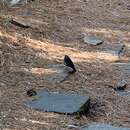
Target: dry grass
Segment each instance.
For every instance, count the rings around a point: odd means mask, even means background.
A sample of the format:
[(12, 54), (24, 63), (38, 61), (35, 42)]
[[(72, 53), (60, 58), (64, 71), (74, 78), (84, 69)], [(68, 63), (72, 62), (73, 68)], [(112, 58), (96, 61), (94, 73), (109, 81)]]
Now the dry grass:
[[(74, 0), (50, 0), (40, 1), (40, 0), (28, 4), (11, 8), (2, 9), (0, 17), (0, 100), (0, 127), (8, 130), (19, 129), (31, 129), (35, 130), (39, 129), (52, 130), (68, 130), (67, 125), (76, 123), (76, 124), (80, 125), (95, 121), (100, 122), (109, 122), (117, 126), (120, 125), (130, 127), (130, 108), (129, 99), (121, 97), (107, 86), (114, 84), (124, 77), (128, 80), (128, 91), (130, 88), (130, 82), (123, 69), (125, 69), (118, 66), (113, 66), (111, 63), (118, 61), (118, 57), (112, 53), (105, 52), (104, 50), (110, 47), (115, 48), (117, 44), (113, 43), (124, 42), (128, 47), (130, 43), (130, 11), (127, 9), (128, 1), (124, 0), (103, 1), (103, 0), (80, 1)], [(30, 88), (42, 89), (46, 88), (52, 91), (56, 91), (73, 92), (85, 95), (89, 95), (91, 98), (91, 109), (87, 116), (78, 119), (74, 116), (69, 116), (52, 113), (45, 113), (32, 110), (24, 106), (23, 102), (27, 100), (26, 91)], [(74, 62), (78, 71), (64, 82), (57, 84), (50, 83), (45, 80), (45, 76), (51, 76), (52, 71), (47, 68), (52, 65), (62, 63), (65, 54), (70, 55)], [(83, 43), (83, 33), (90, 35), (94, 35), (98, 37), (102, 37), (105, 42), (99, 46), (93, 47)], [(23, 29), (10, 24), (9, 19), (14, 17), (30, 24), (32, 28)], [(122, 58), (126, 62), (128, 61), (129, 51), (127, 56)], [(32, 15), (26, 15), (30, 11)]]

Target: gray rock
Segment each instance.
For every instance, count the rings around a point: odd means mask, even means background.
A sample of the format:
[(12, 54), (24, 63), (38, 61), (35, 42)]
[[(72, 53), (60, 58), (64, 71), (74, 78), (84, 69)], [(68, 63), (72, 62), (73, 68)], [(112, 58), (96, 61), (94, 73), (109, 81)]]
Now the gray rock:
[(127, 86), (127, 81), (125, 80), (121, 80), (121, 81), (116, 84), (117, 85), (111, 86), (112, 85), (108, 86), (112, 88), (116, 91), (122, 91), (120, 92), (124, 91)]
[(52, 83), (59, 83), (64, 81), (70, 74), (71, 71), (72, 73), (73, 69), (69, 67), (62, 64), (58, 64), (60, 65), (53, 65), (51, 69), (55, 72), (56, 73), (54, 73), (50, 76), (49, 77), (45, 77), (46, 80)]
[(128, 63), (127, 73), (129, 77), (130, 75), (130, 63)]
[(95, 37), (90, 36), (92, 37), (88, 36), (90, 37), (86, 36), (84, 36), (84, 42), (88, 44), (95, 45), (93, 46), (97, 45), (102, 44), (104, 41), (97, 38)]
[(121, 80), (121, 81), (117, 83), (117, 84), (114, 88), (114, 90), (124, 90), (125, 89), (127, 85), (127, 81), (125, 80)]
[(17, 26), (25, 28), (33, 28), (34, 29), (39, 28), (39, 27), (48, 25), (48, 23), (46, 22), (40, 21), (36, 19), (30, 18), (27, 19), (20, 17), (21, 18), (13, 17), (12, 18), (9, 22), (15, 25), (16, 26)]
[(5, 87), (7, 85), (4, 83), (0, 82), (0, 87)]
[(81, 127), (81, 130), (130, 130), (130, 128), (129, 128), (115, 127), (107, 124), (97, 123), (94, 123), (90, 124), (86, 126), (85, 125), (82, 129)]
[(21, 0), (11, 0), (10, 2), (10, 6), (13, 6), (19, 3)]
[(27, 0), (5, 0), (8, 6), (11, 7), (16, 6), (14, 5), (19, 5), (27, 3)]
[(79, 126), (75, 125), (68, 125), (68, 129), (73, 129), (74, 128), (79, 130), (81, 128)]
[(23, 12), (19, 12), (18, 15), (27, 16), (32, 16), (32, 12), (29, 10), (24, 10)]
[(29, 25), (26, 23), (17, 19), (12, 19), (9, 21), (12, 25), (13, 24), (16, 26), (24, 28), (29, 28)]
[(114, 43), (113, 46), (108, 46), (108, 47), (103, 49), (102, 51), (106, 52), (107, 53), (111, 53), (111, 54), (119, 57), (119, 58), (124, 55), (124, 54), (126, 50), (126, 46), (124, 44)]
[(38, 92), (37, 91), (37, 96), (38, 98), (34, 100), (26, 102), (25, 105), (34, 109), (42, 111), (53, 112), (68, 114), (72, 114), (86, 112), (88, 111), (90, 102), (90, 98), (88, 96), (84, 96), (71, 94), (58, 93), (54, 93), (43, 90)]
[(130, 91), (125, 92), (127, 91), (122, 92), (120, 91), (117, 93), (121, 96), (126, 96), (130, 97)]

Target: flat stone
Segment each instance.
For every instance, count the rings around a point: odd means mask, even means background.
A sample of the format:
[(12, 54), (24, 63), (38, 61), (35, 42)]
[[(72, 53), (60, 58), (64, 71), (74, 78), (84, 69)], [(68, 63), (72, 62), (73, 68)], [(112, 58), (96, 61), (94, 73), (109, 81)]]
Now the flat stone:
[(67, 128), (70, 129), (74, 129), (75, 127), (75, 130), (79, 130), (80, 127), (76, 125), (68, 125)]
[(66, 78), (71, 74), (69, 73), (73, 71), (73, 69), (69, 67), (62, 64), (58, 64), (60, 65), (53, 65), (51, 69), (52, 69), (53, 72), (56, 72), (54, 73), (48, 77), (49, 76), (45, 77), (46, 80), (52, 83), (60, 83), (64, 81), (65, 79), (66, 81)]
[(128, 63), (128, 67), (127, 72), (128, 76), (130, 76), (130, 63)]
[(91, 124), (90, 124), (86, 126), (85, 125), (82, 129), (81, 127), (81, 130), (130, 130), (130, 128), (116, 127), (113, 126), (108, 124), (97, 123), (93, 123)]
[(103, 49), (104, 52), (112, 53), (111, 54), (116, 56), (120, 56), (124, 55), (124, 50), (126, 49), (122, 50), (122, 49), (124, 46), (124, 44), (120, 44), (116, 43), (118, 44), (114, 43), (113, 46), (109, 46), (109, 47)]
[(13, 6), (18, 4), (22, 1), (20, 0), (8, 0), (9, 2), (9, 6)]
[(37, 98), (34, 100), (26, 102), (25, 105), (32, 108), (36, 110), (43, 111), (60, 113), (69, 114), (74, 114), (80, 112), (78, 113), (83, 112), (87, 112), (88, 108), (89, 110), (90, 98), (87, 96), (83, 96), (74, 94), (62, 93), (58, 93), (50, 92), (43, 90), (38, 92), (37, 93)]
[(18, 17), (13, 17), (10, 21), (10, 23), (15, 24), (13, 25), (25, 28), (33, 28), (34, 29), (39, 28), (39, 27), (48, 25), (48, 23), (42, 21), (36, 20), (38, 19), (33, 19), (29, 17), (25, 19), (26, 18)]
[(32, 12), (28, 10), (24, 10), (26, 11), (20, 12), (19, 11), (18, 15), (27, 16), (32, 16)]
[(16, 26), (24, 28), (29, 28), (29, 25), (26, 23), (22, 21), (16, 19), (12, 19), (11, 21), (10, 19), (10, 23)]
[(118, 91), (122, 90), (126, 90), (125, 89), (127, 86), (127, 81), (125, 80), (121, 80), (121, 81), (117, 83), (118, 84), (114, 86), (114, 90)]
[(95, 37), (90, 36), (92, 37), (85, 36), (84, 38), (84, 42), (88, 44), (94, 45), (98, 45), (103, 43), (104, 41), (99, 39)]
[(130, 91), (125, 91), (123, 92), (119, 91), (118, 93), (119, 95), (124, 97), (125, 96), (129, 97), (130, 99)]
[(0, 87), (5, 87), (7, 85), (4, 83), (0, 82)]

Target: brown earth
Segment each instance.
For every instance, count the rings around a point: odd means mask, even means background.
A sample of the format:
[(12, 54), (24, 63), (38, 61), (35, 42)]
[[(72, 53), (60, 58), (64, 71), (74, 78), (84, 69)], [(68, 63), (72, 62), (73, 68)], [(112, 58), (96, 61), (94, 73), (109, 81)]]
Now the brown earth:
[[(127, 90), (130, 90), (130, 81), (125, 72), (125, 68), (114, 64), (118, 61), (125, 62), (127, 63), (130, 55), (129, 53), (130, 43), (130, 10), (128, 10), (128, 5), (130, 5), (130, 1), (126, 0), (40, 0), (36, 0), (25, 5), (18, 5), (11, 8), (1, 8), (0, 13), (0, 128), (6, 130), (68, 130), (67, 126), (70, 124), (82, 125), (91, 122), (101, 122), (110, 123), (116, 126), (121, 126), (130, 127), (130, 100), (120, 96), (112, 89), (107, 86), (113, 85), (124, 78), (128, 81)], [(38, 90), (46, 88), (51, 91), (72, 92), (84, 95), (89, 95), (91, 98), (91, 108), (88, 114), (79, 118), (76, 116), (69, 116), (53, 113), (46, 113), (33, 110), (24, 106), (23, 101), (30, 100), (26, 95), (26, 91), (31, 88), (34, 88)], [(49, 66), (62, 63), (64, 55), (68, 54), (72, 58), (77, 68), (77, 72), (69, 77), (66, 81), (56, 84), (47, 82), (44, 77), (52, 74), (52, 70), (45, 71)], [(97, 46), (92, 46), (88, 45), (83, 42), (83, 35), (84, 33), (102, 38), (105, 42), (101, 45)], [(123, 42), (127, 47), (126, 54), (120, 60), (117, 56), (102, 50), (109, 48), (115, 48)], [(29, 25), (30, 27), (26, 29), (13, 25), (8, 21), (12, 18), (17, 19)]]

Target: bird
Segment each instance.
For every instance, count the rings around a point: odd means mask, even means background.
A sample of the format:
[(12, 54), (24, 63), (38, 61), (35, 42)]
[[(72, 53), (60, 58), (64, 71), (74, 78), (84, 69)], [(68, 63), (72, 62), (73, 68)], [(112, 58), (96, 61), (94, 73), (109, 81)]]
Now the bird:
[(73, 69), (73, 71), (71, 73), (77, 72), (76, 71), (74, 64), (68, 55), (65, 55), (64, 58), (64, 65), (69, 67)]
[(38, 95), (37, 94), (36, 90), (32, 89), (29, 89), (27, 92), (27, 95), (30, 97)]

